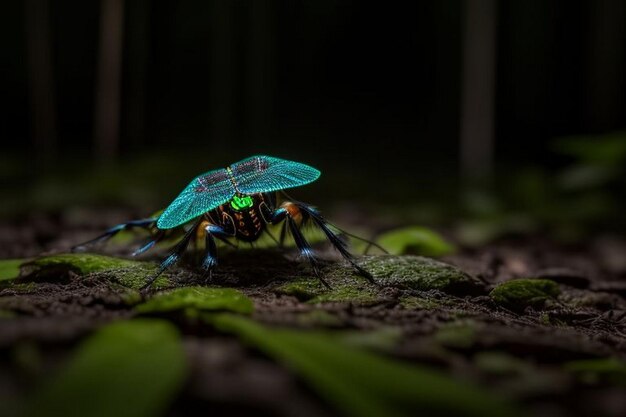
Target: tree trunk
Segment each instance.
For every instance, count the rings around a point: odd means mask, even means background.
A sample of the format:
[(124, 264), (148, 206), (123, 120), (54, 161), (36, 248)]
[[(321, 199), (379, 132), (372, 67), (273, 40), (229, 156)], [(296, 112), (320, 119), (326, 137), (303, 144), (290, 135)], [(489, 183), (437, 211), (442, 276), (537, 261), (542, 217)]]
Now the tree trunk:
[(462, 179), (471, 184), (488, 182), (493, 175), (495, 90), (496, 64), (496, 0), (465, 0), (465, 36), (463, 48), (463, 62), (460, 159)]
[(100, 36), (96, 91), (95, 128), (94, 132), (96, 159), (103, 161), (113, 161), (119, 152), (119, 139), (121, 108), (121, 73), (124, 15), (124, 0), (101, 0)]
[(50, 8), (50, 0), (25, 0), (25, 19), (27, 47), (27, 55), (31, 114), (33, 143), (38, 161), (46, 167), (54, 160), (57, 153), (55, 96), (51, 47)]

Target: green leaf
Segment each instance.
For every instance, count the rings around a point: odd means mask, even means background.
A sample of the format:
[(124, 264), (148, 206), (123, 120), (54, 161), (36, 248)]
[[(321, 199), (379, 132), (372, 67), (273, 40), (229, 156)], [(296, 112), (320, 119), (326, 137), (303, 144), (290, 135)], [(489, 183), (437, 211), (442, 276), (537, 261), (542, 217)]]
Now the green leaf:
[(416, 226), (403, 228), (390, 231), (378, 236), (377, 243), (387, 250), (391, 254), (395, 255), (408, 254), (414, 254), (434, 257), (449, 254), (455, 251), (455, 247), (444, 239), (437, 233), (427, 228)]
[(253, 312), (254, 308), (253, 302), (238, 290), (227, 288), (191, 287), (186, 287), (158, 293), (152, 298), (144, 303), (137, 306), (136, 311), (140, 313), (146, 313), (163, 312), (189, 309), (203, 311), (227, 311), (244, 314), (249, 314)]
[(20, 265), (26, 260), (22, 259), (9, 259), (5, 260), (0, 260), (0, 281), (9, 280), (13, 279), (18, 277), (20, 272)]
[(558, 138), (554, 142), (553, 147), (556, 152), (574, 157), (583, 162), (607, 166), (619, 166), (626, 161), (626, 131), (616, 131), (604, 135), (574, 136)]
[(80, 345), (68, 364), (37, 393), (31, 403), (27, 415), (35, 417), (43, 416), (118, 417), (149, 417), (163, 415), (183, 384), (186, 376), (187, 370), (179, 333), (173, 325), (165, 321), (148, 319), (139, 319), (114, 323), (99, 330)]
[(245, 341), (282, 363), (296, 373), (323, 398), (347, 415), (364, 417), (393, 416), (478, 416), (482, 417), (501, 416), (517, 416), (517, 412), (503, 400), (467, 383), (459, 382), (431, 369), (390, 359), (346, 344), (329, 333), (296, 331), (283, 329), (271, 329), (244, 317), (227, 314), (212, 315), (207, 313), (204, 318), (222, 331), (236, 334)]
[(583, 164), (578, 164), (565, 169), (556, 176), (556, 182), (564, 191), (592, 190), (600, 187), (607, 186), (610, 182), (619, 177), (620, 173), (616, 168), (599, 165)]

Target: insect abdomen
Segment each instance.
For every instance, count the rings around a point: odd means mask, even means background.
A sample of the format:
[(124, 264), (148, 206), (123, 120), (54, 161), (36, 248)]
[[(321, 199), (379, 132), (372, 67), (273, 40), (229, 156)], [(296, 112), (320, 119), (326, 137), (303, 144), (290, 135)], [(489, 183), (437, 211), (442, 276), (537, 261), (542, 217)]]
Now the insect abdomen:
[(235, 237), (240, 240), (250, 242), (257, 240), (265, 229), (266, 225), (260, 210), (260, 205), (264, 200), (261, 195), (254, 195), (254, 204), (249, 208), (245, 210), (235, 210), (230, 204), (226, 204), (220, 207), (221, 211), (230, 217), (233, 221), (235, 229)]
[(265, 228), (265, 224), (258, 210), (254, 208), (249, 209), (251, 210), (236, 212), (233, 214), (236, 230), (236, 237), (241, 240), (251, 242), (258, 239)]

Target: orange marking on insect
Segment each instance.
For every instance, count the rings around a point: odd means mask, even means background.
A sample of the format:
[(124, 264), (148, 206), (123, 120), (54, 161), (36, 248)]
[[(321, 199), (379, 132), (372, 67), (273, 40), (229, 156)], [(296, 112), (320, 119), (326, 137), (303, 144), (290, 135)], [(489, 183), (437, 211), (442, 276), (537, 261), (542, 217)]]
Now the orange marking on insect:
[(196, 229), (196, 239), (199, 240), (203, 238), (205, 237), (206, 232), (205, 228), (211, 224), (209, 221), (205, 220), (200, 223)]
[(193, 243), (194, 244), (196, 248), (201, 247), (202, 243), (204, 239), (206, 236), (206, 228), (213, 223), (207, 220), (203, 220), (196, 228), (195, 233), (195, 239)]
[(302, 214), (300, 209), (293, 203), (286, 201), (281, 204), (281, 208), (283, 208), (287, 211), (289, 215), (296, 223), (300, 223), (302, 220)]

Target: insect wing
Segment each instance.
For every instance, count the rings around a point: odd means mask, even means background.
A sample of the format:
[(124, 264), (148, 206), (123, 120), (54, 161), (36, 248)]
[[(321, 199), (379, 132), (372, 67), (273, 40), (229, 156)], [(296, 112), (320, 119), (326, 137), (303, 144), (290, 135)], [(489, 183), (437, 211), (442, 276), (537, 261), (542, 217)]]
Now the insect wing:
[(210, 171), (195, 178), (164, 211), (159, 218), (157, 222), (157, 227), (161, 229), (169, 229), (180, 225), (211, 210), (228, 201), (234, 196), (236, 191), (229, 175), (226, 169), (221, 169)]
[(316, 180), (320, 175), (320, 171), (305, 164), (267, 156), (255, 156), (243, 160), (230, 166), (230, 169), (237, 184), (238, 190), (245, 194), (250, 194), (268, 192), (301, 186)]

